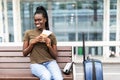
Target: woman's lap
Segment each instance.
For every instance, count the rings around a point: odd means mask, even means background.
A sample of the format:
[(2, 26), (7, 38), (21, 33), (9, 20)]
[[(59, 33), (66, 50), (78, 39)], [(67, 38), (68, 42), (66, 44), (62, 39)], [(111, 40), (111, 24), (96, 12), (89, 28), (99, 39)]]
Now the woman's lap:
[(63, 80), (63, 79), (60, 68), (59, 67), (56, 61), (57, 60), (53, 60), (53, 61), (46, 62), (42, 64), (31, 64), (30, 66), (32, 74), (40, 78), (40, 80)]

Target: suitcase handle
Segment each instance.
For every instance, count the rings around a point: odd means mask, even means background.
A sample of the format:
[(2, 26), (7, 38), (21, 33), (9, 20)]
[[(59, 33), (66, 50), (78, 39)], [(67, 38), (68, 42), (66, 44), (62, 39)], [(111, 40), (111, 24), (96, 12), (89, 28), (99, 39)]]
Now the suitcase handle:
[(87, 60), (85, 58), (85, 41), (84, 36), (84, 32), (82, 33), (83, 45), (83, 61)]
[[(85, 57), (85, 42), (84, 35), (84, 31), (82, 34), (83, 46), (82, 50), (83, 50), (83, 63), (84, 67), (85, 67), (85, 63), (84, 62), (86, 60)], [(84, 79), (85, 80), (86, 80), (86, 74), (84, 73)], [(85, 68), (84, 69), (84, 70), (85, 73)]]

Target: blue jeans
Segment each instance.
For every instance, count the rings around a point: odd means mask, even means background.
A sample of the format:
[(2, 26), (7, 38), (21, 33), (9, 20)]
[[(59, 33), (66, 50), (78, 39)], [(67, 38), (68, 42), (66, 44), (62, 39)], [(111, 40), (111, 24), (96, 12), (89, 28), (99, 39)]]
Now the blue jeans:
[(32, 74), (36, 76), (41, 80), (63, 80), (63, 79), (60, 68), (59, 67), (56, 61), (57, 60), (55, 60), (47, 62), (40, 64), (35, 63), (37, 64), (31, 64), (30, 66)]

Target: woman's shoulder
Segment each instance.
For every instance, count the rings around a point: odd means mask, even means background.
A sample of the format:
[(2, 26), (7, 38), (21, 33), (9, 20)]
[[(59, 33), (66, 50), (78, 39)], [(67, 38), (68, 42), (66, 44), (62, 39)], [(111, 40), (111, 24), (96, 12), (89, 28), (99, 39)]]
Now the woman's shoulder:
[(53, 31), (49, 36), (50, 37), (55, 38), (56, 36)]
[(34, 32), (34, 29), (28, 29), (30, 30), (26, 30), (25, 33), (30, 33)]

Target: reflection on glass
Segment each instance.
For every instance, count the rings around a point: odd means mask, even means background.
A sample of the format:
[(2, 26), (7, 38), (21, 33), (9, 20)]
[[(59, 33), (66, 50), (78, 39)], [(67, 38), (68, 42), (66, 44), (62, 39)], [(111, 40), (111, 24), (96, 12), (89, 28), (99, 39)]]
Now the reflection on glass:
[[(52, 29), (55, 34), (57, 35), (58, 41), (80, 41), (81, 33), (81, 32), (85, 32), (87, 36), (86, 37), (87, 39), (85, 40), (98, 41), (102, 41), (103, 23), (103, 0), (82, 0), (78, 1), (72, 0), (71, 1), (67, 0), (66, 2), (61, 1), (47, 2), (46, 1), (30, 2), (29, 1), (27, 2), (21, 1), (21, 10), (22, 28), (22, 34), (26, 29), (30, 28), (30, 29), (34, 27), (33, 18), (34, 12), (36, 7), (40, 5), (42, 5), (46, 7), (50, 12), (47, 13), (52, 13), (52, 15), (48, 14), (52, 21), (50, 21), (52, 25)], [(48, 7), (49, 5), (50, 7), (50, 8)], [(74, 37), (73, 35), (74, 33)]]
[(31, 2), (33, 1), (29, 2), (31, 1), (25, 1), (27, 2), (22, 1), (20, 5), (21, 7), (21, 14), (22, 28), (22, 36), (23, 36), (25, 31), (28, 29), (33, 29), (35, 27), (34, 24), (34, 14), (36, 7), (40, 6), (41, 5), (46, 7), (47, 9), (46, 2), (45, 3), (44, 0), (42, 0), (44, 1), (42, 2), (33, 2), (35, 1)]
[(55, 33), (56, 34), (60, 34), (62, 35), (58, 36), (57, 35), (58, 41), (75, 41), (75, 35), (73, 36), (70, 34), (75, 34), (76, 32), (76, 27), (75, 29), (76, 25), (76, 17), (77, 15), (76, 10), (77, 12), (76, 7), (76, 2), (74, 1), (69, 1), (71, 2), (68, 1), (66, 2), (53, 2), (52, 7), (53, 5), (52, 10), (52, 17), (53, 25), (53, 29)]
[[(78, 34), (81, 34), (81, 32), (85, 32), (87, 35), (87, 40), (97, 41), (101, 41), (102, 40), (103, 24), (103, 0), (82, 0), (80, 1), (75, 1), (71, 2), (73, 1), (68, 2), (70, 1), (64, 2), (53, 2), (52, 7), (53, 5), (53, 11), (52, 9), (53, 15), (52, 17), (53, 19), (52, 18), (53, 22), (54, 29), (53, 27), (54, 32), (58, 34), (62, 33), (63, 35), (63, 33), (65, 34), (60, 37), (63, 37), (58, 40), (61, 41), (64, 39), (66, 41), (71, 41), (73, 40), (78, 41), (82, 39), (78, 38), (82, 36)], [(71, 33), (74, 33), (75, 35), (71, 37), (69, 37)], [(69, 38), (66, 38), (67, 37)]]
[[(116, 8), (117, 4), (117, 0), (110, 0), (110, 41), (115, 41), (116, 39), (116, 18), (117, 6)], [(116, 47), (114, 46), (110, 46), (110, 54), (113, 55), (115, 55), (116, 51)], [(111, 56), (111, 57), (112, 57), (113, 56)]]
[(2, 37), (0, 37), (0, 44), (2, 41)]
[(110, 40), (112, 41), (116, 40), (116, 35), (115, 37), (116, 33), (116, 5), (117, 7), (116, 3), (117, 5), (117, 0), (110, 0)]
[(8, 24), (9, 28), (8, 26), (9, 34), (9, 42), (14, 42), (14, 33), (13, 29), (14, 31), (13, 26), (13, 10), (12, 5), (13, 7), (12, 2), (13, 1), (8, 1), (7, 4), (7, 10), (8, 14), (7, 12), (8, 18)]

